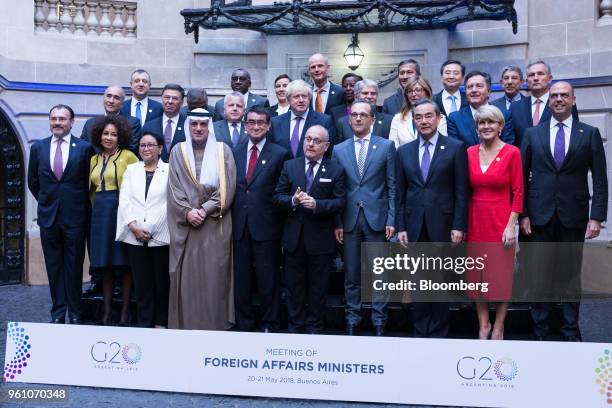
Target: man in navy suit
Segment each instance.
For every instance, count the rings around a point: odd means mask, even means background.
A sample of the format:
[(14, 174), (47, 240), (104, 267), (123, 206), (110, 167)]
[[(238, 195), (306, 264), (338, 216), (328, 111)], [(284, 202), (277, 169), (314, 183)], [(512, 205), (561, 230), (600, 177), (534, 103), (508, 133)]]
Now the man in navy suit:
[(450, 114), (468, 105), (466, 94), (459, 90), (465, 76), (466, 68), (460, 61), (454, 60), (447, 60), (442, 65), (440, 69), (443, 90), (434, 95), (434, 100), (443, 114), (448, 118)]
[[(531, 95), (511, 104), (510, 109), (514, 121), (516, 137), (514, 145), (520, 148), (522, 144), (523, 135), (525, 134), (526, 129), (537, 125), (541, 122), (550, 120), (551, 116), (551, 110), (548, 103), (550, 86), (553, 78), (550, 66), (545, 61), (537, 61), (528, 65), (527, 70), (527, 84)], [(572, 115), (574, 120), (579, 121), (578, 111), (575, 105), (572, 108)]]
[[(465, 85), (468, 101), (468, 105), (453, 113), (448, 118), (447, 125), (449, 137), (457, 139), (461, 141), (467, 146), (479, 144), (479, 141), (474, 116), (479, 107), (488, 104), (491, 86), (491, 79), (488, 73), (477, 71), (472, 71), (466, 76)], [(504, 109), (500, 109), (504, 116), (505, 122), (501, 137), (504, 142), (512, 144), (514, 140), (514, 128), (511, 113)]]
[[(363, 99), (376, 106), (377, 98), (379, 90), (378, 86), (376, 82), (368, 79), (365, 79), (356, 83), (354, 89), (356, 99)], [(375, 116), (372, 133), (382, 137), (388, 140), (392, 120), (392, 116), (376, 111)], [(353, 137), (353, 132), (349, 122), (349, 117), (345, 116), (336, 123), (337, 129), (338, 140), (343, 141)]]
[[(232, 91), (238, 92), (243, 95), (244, 110), (247, 110), (254, 106), (260, 106), (269, 107), (269, 101), (264, 97), (250, 92), (249, 90), (251, 86), (251, 78), (250, 73), (245, 69), (241, 68), (234, 71), (233, 72), (230, 79), (230, 84)], [(213, 120), (218, 121), (224, 119), (224, 98), (216, 102)]]
[(355, 98), (354, 90), (353, 89), (355, 84), (363, 79), (362, 77), (354, 73), (348, 73), (343, 76), (342, 81), (342, 85), (344, 96), (344, 104), (333, 107), (330, 112), (333, 126), (337, 126), (338, 120), (350, 114), (350, 107)]
[[(397, 226), (399, 242), (403, 244), (410, 242), (448, 242), (459, 243), (463, 240), (467, 227), (468, 173), (466, 146), (461, 142), (436, 132), (441, 116), (437, 104), (429, 100), (420, 100), (413, 107), (413, 115), (419, 135), (417, 139), (399, 148), (397, 154), (397, 178), (398, 212)], [(412, 310), (414, 337), (446, 337), (448, 332), (448, 303), (414, 302)]]
[(500, 83), (504, 90), (504, 96), (494, 100), (490, 103), (503, 111), (503, 109), (510, 110), (510, 107), (513, 102), (517, 102), (525, 97), (520, 91), (522, 85), (524, 81), (522, 71), (519, 67), (510, 65), (504, 68), (500, 79)]
[(188, 113), (193, 110), (199, 108), (207, 110), (209, 112), (214, 114), (214, 106), (208, 105), (208, 96), (206, 90), (203, 88), (191, 88), (187, 91), (185, 99), (186, 106), (181, 107), (180, 112), (183, 115), (187, 116)]
[[(553, 257), (547, 257), (546, 264), (538, 263), (538, 267), (529, 272), (549, 278), (544, 282), (533, 281), (537, 288), (548, 287), (574, 290), (573, 294), (580, 294), (580, 273), (582, 261), (582, 245), (572, 246), (564, 243), (583, 243), (585, 239), (595, 238), (600, 234), (601, 224), (607, 218), (608, 186), (605, 151), (599, 130), (575, 119), (572, 114), (575, 98), (572, 86), (566, 82), (557, 82), (549, 89), (548, 102), (552, 118), (526, 130), (522, 146), (524, 173), (532, 175), (526, 179), (524, 212), (520, 223), (522, 234), (532, 237), (534, 242), (554, 242), (561, 243)], [(562, 306), (563, 324), (560, 330), (566, 341), (581, 341), (581, 336), (578, 323), (579, 302), (564, 302)], [(533, 303), (531, 312), (534, 323), (534, 333), (537, 339), (542, 340), (547, 336), (551, 303)], [(592, 197), (589, 216), (589, 171), (592, 176)]]
[(162, 100), (163, 112), (162, 116), (156, 118), (146, 123), (142, 130), (142, 134), (150, 132), (164, 136), (164, 143), (162, 151), (161, 158), (164, 162), (168, 162), (171, 149), (178, 143), (185, 141), (184, 123), (186, 116), (179, 113), (184, 99), (184, 89), (178, 84), (171, 83), (165, 85), (162, 91)]
[(137, 118), (140, 122), (141, 128), (146, 123), (162, 115), (162, 104), (149, 98), (148, 95), (151, 85), (150, 76), (148, 72), (142, 69), (137, 69), (132, 73), (130, 81), (130, 86), (132, 90), (132, 98), (125, 100), (122, 105), (121, 110), (122, 115), (127, 116), (131, 116)]
[(304, 157), (296, 158), (285, 162), (275, 193), (275, 202), (286, 214), (282, 238), (284, 253), (287, 290), (287, 303), (289, 319), (289, 332), (294, 333), (306, 332), (310, 334), (317, 334), (323, 332), (329, 276), (336, 252), (336, 246), (334, 235), (336, 216), (345, 204), (345, 180), (344, 169), (336, 162), (323, 156), (330, 145), (328, 130), (316, 124), (307, 130), (304, 145)]
[[(344, 245), (344, 258), (346, 309), (346, 330), (348, 335), (358, 335), (361, 318), (361, 242), (385, 242), (395, 234), (395, 204), (396, 194), (395, 163), (395, 150), (393, 142), (373, 134), (371, 130), (375, 116), (376, 107), (363, 100), (357, 100), (352, 104), (350, 121), (354, 136), (337, 145), (334, 149), (333, 156), (346, 171), (347, 191), (346, 204), (335, 233), (337, 241)], [(377, 336), (383, 336), (387, 317), (385, 301), (372, 301), (372, 322)]]
[(294, 80), (286, 87), (286, 92), (290, 107), (289, 111), (281, 115), (272, 118), (271, 135), (271, 142), (279, 145), (287, 150), (291, 153), (291, 157), (299, 157), (303, 156), (303, 141), (304, 135), (307, 129), (314, 125), (320, 125), (326, 128), (330, 133), (330, 137), (333, 146), (334, 136), (333, 127), (329, 116), (315, 111), (309, 107), (312, 95), (311, 87), (304, 80)]
[(248, 139), (246, 135), (245, 128), (243, 121), (245, 109), (244, 106), (244, 100), (241, 93), (234, 91), (225, 96), (224, 101), (224, 115), (225, 119), (214, 122), (214, 131), (218, 141), (224, 142), (233, 148), (242, 143), (246, 143)]
[(246, 116), (246, 129), (249, 140), (233, 149), (236, 166), (236, 192), (232, 208), (235, 307), (237, 328), (242, 331), (253, 331), (258, 326), (252, 304), (252, 293), (255, 285), (259, 292), (261, 316), (259, 328), (264, 332), (277, 331), (279, 326), (280, 260), (280, 242), (282, 227), (281, 211), (274, 204), (273, 196), (284, 162), (290, 157), (287, 150), (267, 140), (266, 135), (270, 126), (270, 114), (267, 108), (261, 106), (251, 107)]
[(420, 65), (415, 59), (407, 59), (402, 61), (398, 65), (398, 79), (399, 87), (395, 93), (384, 100), (382, 109), (382, 113), (393, 116), (400, 112), (403, 102), (403, 91), (406, 85), (416, 77), (421, 75)]
[(308, 68), (309, 74), (313, 83), (312, 94), (311, 108), (318, 113), (324, 113), (330, 116), (332, 107), (344, 105), (344, 93), (342, 87), (329, 81), (328, 79), (330, 67), (328, 58), (322, 54), (318, 53), (312, 55), (308, 61)]
[(89, 165), (93, 150), (89, 143), (70, 134), (74, 121), (74, 112), (69, 106), (57, 105), (50, 110), (49, 119), (52, 136), (35, 142), (31, 147), (28, 171), (28, 188), (38, 202), (37, 218), (52, 301), (51, 318), (52, 323), (65, 323), (67, 314), (70, 323), (79, 323), (80, 315), (80, 298), (86, 237), (88, 232), (89, 200)]
[[(103, 104), (105, 115), (122, 115), (121, 108), (123, 102), (125, 98), (125, 94), (122, 88), (119, 86), (114, 85), (106, 88), (103, 97)], [(139, 120), (134, 117), (124, 115), (130, 125), (132, 132), (132, 142), (129, 149), (136, 154), (138, 154), (138, 144), (141, 131), (141, 125)], [(80, 138), (86, 141), (91, 141), (91, 130), (95, 121), (100, 116), (96, 116), (87, 120), (84, 124)]]

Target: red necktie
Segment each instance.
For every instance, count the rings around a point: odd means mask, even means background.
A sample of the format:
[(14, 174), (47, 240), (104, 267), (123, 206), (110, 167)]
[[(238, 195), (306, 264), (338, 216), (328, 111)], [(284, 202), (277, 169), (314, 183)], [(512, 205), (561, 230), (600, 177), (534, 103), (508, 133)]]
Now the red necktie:
[(246, 177), (246, 182), (250, 182), (251, 178), (253, 175), (256, 165), (257, 159), (257, 146), (255, 145), (254, 144), (251, 150), (251, 154), (249, 159)]

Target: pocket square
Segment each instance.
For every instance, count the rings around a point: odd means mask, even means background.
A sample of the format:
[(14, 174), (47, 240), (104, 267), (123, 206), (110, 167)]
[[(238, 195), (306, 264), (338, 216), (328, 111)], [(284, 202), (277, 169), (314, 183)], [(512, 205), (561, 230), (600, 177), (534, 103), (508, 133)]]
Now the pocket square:
[(323, 183), (326, 182), (332, 182), (332, 180), (327, 178), (320, 178), (320, 180), (319, 181)]

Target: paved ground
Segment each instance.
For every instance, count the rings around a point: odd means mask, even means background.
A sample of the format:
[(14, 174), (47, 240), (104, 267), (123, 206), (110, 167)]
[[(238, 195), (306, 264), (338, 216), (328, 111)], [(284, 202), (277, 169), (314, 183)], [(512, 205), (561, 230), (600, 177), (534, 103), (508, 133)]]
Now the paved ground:
[[(4, 407), (22, 406), (33, 407), (122, 407), (136, 408), (179, 407), (263, 407), (268, 408), (283, 407), (306, 407), (310, 408), (321, 407), (385, 407), (398, 405), (363, 404), (316, 401), (260, 398), (244, 398), (188, 394), (108, 389), (85, 387), (70, 387), (70, 400), (66, 403), (24, 404), (0, 404)], [(0, 362), (4, 362), (6, 335), (7, 321), (47, 322), (49, 318), (50, 298), (47, 286), (17, 286), (0, 286)], [(612, 342), (612, 302), (584, 302), (581, 311), (581, 325), (585, 341), (598, 342)], [(23, 388), (23, 384), (4, 384), (0, 386), (0, 392), (10, 388)]]

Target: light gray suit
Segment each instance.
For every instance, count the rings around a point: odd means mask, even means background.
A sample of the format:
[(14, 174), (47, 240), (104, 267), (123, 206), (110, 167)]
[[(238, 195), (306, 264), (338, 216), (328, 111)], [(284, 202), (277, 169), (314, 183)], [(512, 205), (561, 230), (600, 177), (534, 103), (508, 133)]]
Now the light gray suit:
[[(395, 164), (396, 152), (393, 142), (375, 135), (371, 135), (364, 166), (363, 175), (359, 174), (355, 149), (355, 142), (353, 138), (348, 139), (334, 147), (333, 156), (345, 169), (347, 184), (346, 206), (338, 223), (344, 230), (345, 293), (347, 301), (346, 320), (348, 325), (358, 325), (361, 319), (361, 281), (360, 276), (361, 242), (385, 242), (385, 226), (395, 226), (395, 211), (396, 189)], [(372, 303), (372, 321), (375, 326), (384, 326), (386, 322), (386, 302)]]

